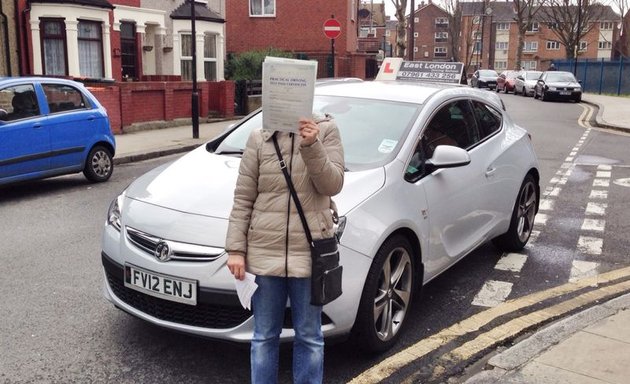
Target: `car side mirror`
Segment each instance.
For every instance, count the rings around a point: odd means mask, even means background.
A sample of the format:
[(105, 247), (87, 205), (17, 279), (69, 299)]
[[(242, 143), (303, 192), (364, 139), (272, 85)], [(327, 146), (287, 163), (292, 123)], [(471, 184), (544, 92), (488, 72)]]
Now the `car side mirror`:
[(517, 79), (522, 80), (524, 80), (523, 76), (517, 76)]
[(427, 160), (426, 164), (426, 168), (429, 173), (442, 168), (453, 168), (468, 165), (471, 161), (470, 156), (466, 150), (455, 146), (447, 145), (438, 145), (435, 150), (431, 159)]
[(581, 84), (582, 84), (582, 80), (578, 80), (578, 83)]
[(537, 83), (543, 85), (541, 84), (545, 84), (544, 80), (539, 79), (537, 82)]

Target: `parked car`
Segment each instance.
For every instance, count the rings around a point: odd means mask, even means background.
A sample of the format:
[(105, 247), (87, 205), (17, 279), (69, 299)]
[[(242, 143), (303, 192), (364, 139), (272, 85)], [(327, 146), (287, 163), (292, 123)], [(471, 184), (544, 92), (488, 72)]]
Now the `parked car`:
[(502, 91), (505, 93), (514, 92), (514, 88), (516, 77), (521, 73), (518, 71), (508, 70), (503, 72), (497, 77), (497, 81), (496, 90), (498, 92)]
[(534, 94), (534, 88), (538, 79), (542, 73), (542, 71), (527, 70), (520, 73), (516, 78), (514, 85), (514, 94), (520, 94), (524, 96), (529, 96)]
[(581, 85), (571, 72), (561, 71), (546, 71), (541, 74), (534, 88), (534, 98), (539, 98), (543, 101), (554, 99), (572, 100), (577, 103), (581, 102), (582, 94), (582, 89)]
[(40, 77), (2, 77), (0, 81), (0, 185), (32, 179), (37, 179), (83, 171), (84, 175), (91, 181), (100, 182), (108, 180), (111, 176), (114, 168), (115, 140), (110, 128), (110, 123), (106, 111), (92, 94), (80, 83), (64, 79)]
[(495, 89), (497, 85), (497, 79), (499, 75), (495, 70), (487, 69), (482, 70), (478, 70), (474, 72), (471, 78), (471, 86), (477, 88), (484, 88)]
[[(379, 351), (392, 347), (409, 321), (415, 290), (425, 284), (488, 240), (507, 251), (522, 250), (530, 237), (540, 196), (538, 165), (529, 134), (510, 119), (497, 95), (458, 85), (379, 80), (366, 82), (330, 82), (316, 85), (314, 111), (334, 116), (341, 132), (347, 170), (342, 192), (334, 197), (340, 218), (336, 230), (344, 273), (342, 297), (323, 307), (323, 330), (325, 337), (355, 334), (366, 350)], [(225, 238), (242, 154), (251, 131), (262, 128), (262, 114), (260, 109), (214, 139), (173, 162), (161, 166), (138, 178), (111, 202), (102, 236), (102, 261), (104, 273), (104, 296), (116, 307), (150, 323), (184, 333), (239, 342), (250, 342), (253, 330), (252, 313), (241, 306), (235, 291), (234, 278), (226, 267)], [(287, 322), (280, 336), (285, 342), (294, 336), (288, 315)], [(263, 154), (271, 159), (276, 154), (270, 141)]]

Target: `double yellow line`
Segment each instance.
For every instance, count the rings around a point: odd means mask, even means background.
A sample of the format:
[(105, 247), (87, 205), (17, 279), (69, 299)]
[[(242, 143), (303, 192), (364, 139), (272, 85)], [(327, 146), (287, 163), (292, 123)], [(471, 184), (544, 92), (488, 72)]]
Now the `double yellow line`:
[[(437, 333), (391, 356), (352, 379), (349, 383), (377, 383), (384, 380), (405, 366), (454, 340), (479, 331), (482, 327), (503, 316), (540, 303), (544, 301), (580, 291), (589, 287), (594, 288), (584, 293), (558, 304), (518, 317), (481, 334), (444, 355), (441, 359), (453, 362), (464, 361), (533, 327), (554, 319), (573, 310), (590, 305), (600, 300), (606, 299), (630, 291), (630, 266), (535, 293), (516, 299), (507, 301), (498, 306), (479, 313)], [(603, 284), (607, 286), (595, 288)]]

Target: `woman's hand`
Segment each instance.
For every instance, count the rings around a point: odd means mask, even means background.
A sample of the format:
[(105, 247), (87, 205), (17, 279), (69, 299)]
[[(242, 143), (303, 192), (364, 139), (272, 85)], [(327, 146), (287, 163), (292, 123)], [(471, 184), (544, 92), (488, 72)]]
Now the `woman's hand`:
[(301, 138), (300, 146), (309, 146), (317, 141), (319, 132), (319, 128), (315, 122), (311, 119), (301, 118), (299, 121), (299, 131)]
[(235, 278), (242, 281), (245, 277), (245, 256), (239, 254), (232, 253), (228, 255), (228, 259), (227, 264), (228, 268)]

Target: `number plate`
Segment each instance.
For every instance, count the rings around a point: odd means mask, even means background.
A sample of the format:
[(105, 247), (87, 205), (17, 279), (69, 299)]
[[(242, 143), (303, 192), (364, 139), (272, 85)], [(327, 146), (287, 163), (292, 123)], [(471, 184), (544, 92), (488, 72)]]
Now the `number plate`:
[(152, 296), (189, 305), (197, 305), (197, 282), (195, 281), (149, 271), (126, 263), (125, 270), (124, 286)]
[(560, 91), (559, 94), (562, 95), (571, 95), (571, 92), (569, 91)]

